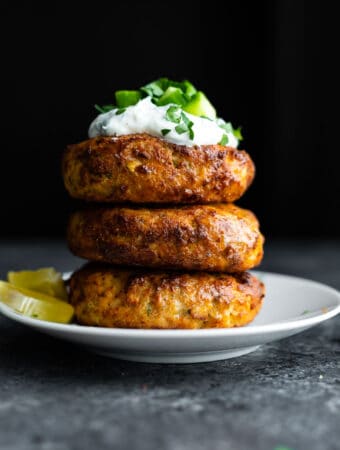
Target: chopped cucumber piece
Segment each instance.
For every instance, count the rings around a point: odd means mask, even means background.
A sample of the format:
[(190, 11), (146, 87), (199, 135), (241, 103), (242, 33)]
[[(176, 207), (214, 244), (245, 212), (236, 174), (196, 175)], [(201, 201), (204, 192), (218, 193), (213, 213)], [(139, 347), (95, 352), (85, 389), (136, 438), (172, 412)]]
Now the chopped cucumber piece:
[(116, 103), (118, 108), (125, 108), (129, 106), (135, 105), (141, 98), (141, 94), (139, 91), (135, 90), (120, 90), (115, 92)]
[(197, 90), (192, 83), (191, 84), (188, 80), (184, 80), (182, 83), (183, 89), (188, 99), (191, 99), (197, 92)]
[(187, 112), (197, 116), (203, 116), (213, 120), (216, 118), (216, 111), (215, 109), (202, 91), (198, 91), (183, 109)]
[(172, 103), (183, 106), (187, 103), (185, 96), (180, 88), (172, 87), (171, 86), (167, 88), (167, 89), (157, 102), (158, 105), (161, 106), (171, 103)]
[(160, 78), (160, 79), (153, 81), (142, 87), (140, 89), (142, 92), (153, 98), (157, 97), (157, 98), (161, 97), (168, 86), (168, 82), (167, 78)]

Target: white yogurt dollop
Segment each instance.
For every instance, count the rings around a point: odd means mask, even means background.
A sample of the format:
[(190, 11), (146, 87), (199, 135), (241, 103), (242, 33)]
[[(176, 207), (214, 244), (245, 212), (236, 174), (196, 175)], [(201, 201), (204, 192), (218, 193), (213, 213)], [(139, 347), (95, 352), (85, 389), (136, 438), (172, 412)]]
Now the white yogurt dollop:
[[(237, 148), (238, 140), (231, 132), (227, 132), (218, 126), (216, 122), (190, 114), (185, 111), (185, 115), (193, 122), (192, 130), (195, 136), (191, 140), (188, 132), (180, 134), (175, 130), (177, 124), (167, 120), (166, 113), (170, 106), (179, 106), (169, 104), (162, 106), (157, 106), (152, 102), (150, 97), (146, 97), (135, 105), (126, 108), (123, 113), (117, 114), (117, 109), (98, 115), (91, 124), (88, 131), (89, 137), (102, 136), (117, 136), (138, 133), (146, 133), (163, 139), (176, 144), (189, 146), (198, 145), (207, 145), (218, 144), (226, 133), (229, 142), (226, 145)], [(161, 130), (171, 130), (164, 137)]]

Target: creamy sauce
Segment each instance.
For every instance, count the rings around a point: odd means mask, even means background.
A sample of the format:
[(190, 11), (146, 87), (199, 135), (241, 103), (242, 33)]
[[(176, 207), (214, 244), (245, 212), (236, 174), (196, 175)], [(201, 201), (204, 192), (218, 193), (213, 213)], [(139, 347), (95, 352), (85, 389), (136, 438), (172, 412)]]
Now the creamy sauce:
[[(190, 139), (188, 131), (182, 134), (178, 134), (175, 129), (176, 124), (166, 119), (166, 113), (171, 104), (163, 106), (157, 106), (152, 102), (150, 96), (144, 99), (139, 101), (136, 105), (128, 107), (123, 113), (117, 115), (117, 109), (98, 115), (91, 124), (88, 131), (89, 137), (102, 136), (117, 136), (138, 133), (146, 133), (163, 139), (176, 144), (189, 146), (198, 145), (210, 145), (219, 143), (226, 133), (228, 137), (228, 146), (237, 147), (238, 141), (232, 133), (228, 133), (218, 126), (216, 122), (184, 112), (193, 124), (192, 129), (194, 133), (194, 138)], [(163, 137), (162, 130), (172, 130)]]

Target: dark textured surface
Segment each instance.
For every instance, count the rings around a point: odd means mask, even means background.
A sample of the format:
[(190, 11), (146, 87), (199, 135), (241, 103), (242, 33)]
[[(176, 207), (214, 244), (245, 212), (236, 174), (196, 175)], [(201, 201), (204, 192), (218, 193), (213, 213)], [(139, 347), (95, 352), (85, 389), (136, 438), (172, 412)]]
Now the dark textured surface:
[[(124, 362), (81, 352), (66, 343), (41, 335), (1, 317), (0, 323), (0, 448), (8, 450), (119, 449), (230, 450), (272, 450), (281, 444), (296, 450), (319, 450), (338, 449), (340, 438), (340, 316), (291, 338), (264, 346), (255, 352), (239, 358), (213, 363), (190, 365), (150, 365)], [(306, 277), (323, 282), (340, 290), (340, 241), (276, 241), (266, 243), (265, 256), (261, 269)], [(62, 271), (72, 270), (82, 263), (70, 255), (63, 242), (37, 242), (2, 242), (0, 249), (0, 269), (2, 279), (8, 269), (34, 268), (51, 265)]]

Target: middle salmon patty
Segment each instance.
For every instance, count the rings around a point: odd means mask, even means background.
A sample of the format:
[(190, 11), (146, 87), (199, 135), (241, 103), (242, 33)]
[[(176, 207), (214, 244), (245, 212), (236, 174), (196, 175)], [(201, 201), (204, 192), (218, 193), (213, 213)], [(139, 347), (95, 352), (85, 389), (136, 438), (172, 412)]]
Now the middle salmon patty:
[(150, 209), (126, 207), (110, 208), (97, 207), (76, 212), (70, 217), (68, 228), (68, 243), (71, 250), (75, 255), (90, 260), (116, 264), (180, 270), (199, 270), (230, 273), (246, 271), (258, 265), (262, 260), (264, 239), (259, 229), (259, 224), (255, 214), (232, 204), (214, 204)]

